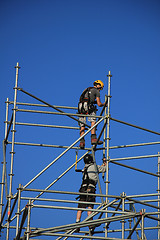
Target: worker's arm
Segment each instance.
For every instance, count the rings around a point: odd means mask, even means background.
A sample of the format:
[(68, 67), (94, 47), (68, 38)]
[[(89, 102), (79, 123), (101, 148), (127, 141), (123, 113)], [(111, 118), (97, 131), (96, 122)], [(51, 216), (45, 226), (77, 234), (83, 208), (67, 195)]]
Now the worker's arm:
[(106, 158), (103, 158), (103, 163), (100, 167), (100, 165), (96, 166), (98, 167), (98, 171), (99, 173), (103, 173), (106, 172)]
[(97, 105), (100, 107), (104, 106), (104, 103), (101, 102), (100, 97), (98, 97), (96, 98), (97, 102)]

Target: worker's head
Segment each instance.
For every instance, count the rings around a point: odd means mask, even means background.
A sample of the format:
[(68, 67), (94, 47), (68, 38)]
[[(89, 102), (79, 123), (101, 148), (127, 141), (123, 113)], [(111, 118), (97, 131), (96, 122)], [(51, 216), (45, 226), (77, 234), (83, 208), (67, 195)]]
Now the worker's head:
[(84, 156), (84, 163), (87, 164), (88, 164), (93, 162), (93, 158), (92, 155), (88, 154)]
[(103, 82), (101, 80), (97, 80), (92, 84), (95, 86), (100, 90), (102, 90), (104, 86)]

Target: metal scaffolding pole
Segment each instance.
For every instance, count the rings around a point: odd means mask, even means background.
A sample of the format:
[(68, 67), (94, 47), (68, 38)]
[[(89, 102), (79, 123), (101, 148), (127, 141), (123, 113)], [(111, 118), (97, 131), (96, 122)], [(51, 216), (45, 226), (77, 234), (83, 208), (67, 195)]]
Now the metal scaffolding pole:
[[(125, 201), (126, 195), (123, 191), (122, 196), (122, 210), (124, 213), (125, 209)], [(126, 238), (125, 237), (125, 220), (121, 220), (122, 226), (122, 239)]]
[[(15, 128), (16, 112), (16, 107), (17, 95), (18, 79), (19, 65), (18, 61), (17, 64), (15, 68), (16, 68), (16, 73), (15, 90), (14, 101), (13, 118), (12, 135), (12, 140), (11, 157), (11, 161), (10, 172), (9, 176), (10, 176), (9, 188), (9, 192), (8, 201), (9, 201), (8, 208), (8, 215), (10, 214), (11, 206), (12, 190), (13, 171), (13, 167), (14, 155), (15, 154), (14, 149), (15, 132), (16, 131)], [(9, 240), (9, 222), (8, 220), (7, 229), (7, 235), (6, 240)]]
[[(158, 217), (160, 220), (160, 194), (159, 196), (160, 192), (160, 155), (158, 158), (158, 173), (157, 171), (158, 177), (158, 191), (157, 189), (158, 195), (158, 209), (159, 207), (158, 212), (159, 212)], [(158, 233), (158, 239), (160, 239), (160, 221), (158, 221), (158, 228), (159, 226)], [(158, 153), (159, 155), (159, 152)]]
[[(100, 194), (102, 194), (102, 191), (99, 178), (98, 170), (95, 158), (95, 153), (93, 149), (95, 148), (92, 148), (92, 152), (93, 160), (95, 171), (97, 177), (99, 190)], [(102, 196), (101, 198), (101, 202), (104, 203), (104, 200)]]
[(18, 200), (17, 213), (16, 212), (17, 218), (16, 232), (16, 237), (17, 235), (19, 230), (19, 226), (20, 212), (20, 208), (21, 196), (21, 192), (22, 188), (21, 184), (19, 184), (18, 193)]
[[(108, 80), (108, 109), (107, 116), (108, 114), (108, 119), (106, 119), (107, 121), (107, 143), (106, 160), (106, 195), (108, 195), (109, 189), (109, 159), (110, 161), (109, 151), (110, 135), (110, 107), (111, 91), (111, 78), (112, 76), (110, 70), (108, 76), (107, 74)], [(105, 237), (109, 236), (108, 235), (107, 229), (107, 225), (106, 224), (105, 233)], [(106, 203), (108, 203), (108, 197), (106, 197)], [(108, 218), (108, 214), (106, 213), (105, 217)]]
[(121, 120), (116, 119), (111, 117), (110, 119), (117, 122), (130, 126), (135, 128), (149, 132), (157, 135), (160, 135), (160, 133), (155, 131), (153, 131), (149, 129), (144, 128), (136, 125), (125, 122)]
[[(3, 198), (4, 186), (5, 184), (6, 190), (6, 198), (8, 194), (7, 192), (8, 192), (7, 188), (7, 184), (6, 169), (6, 144), (4, 139), (3, 141), (3, 163), (2, 161), (3, 165), (2, 175), (1, 190), (1, 195), (0, 210), (0, 221), (2, 217), (3, 202)], [(8, 100), (9, 100), (7, 97), (6, 110), (6, 121), (8, 121)], [(7, 123), (5, 123), (5, 140), (7, 136)]]
[(142, 209), (141, 212), (142, 216), (142, 220), (141, 233), (141, 239), (144, 240), (145, 239), (144, 228), (144, 221), (145, 213), (145, 209)]
[[(29, 103), (17, 102), (17, 105), (31, 106), (35, 106), (38, 107), (36, 106), (41, 107), (50, 107), (48, 105), (44, 104), (39, 104)], [(78, 108), (77, 107), (63, 106), (52, 105), (56, 108), (71, 109), (77, 110)], [(15, 102), (11, 101), (8, 101), (9, 104), (13, 104)]]
[(30, 230), (30, 224), (31, 212), (31, 208), (32, 204), (31, 206), (31, 200), (29, 200), (28, 207), (28, 213), (27, 226), (26, 236), (26, 240), (29, 240)]

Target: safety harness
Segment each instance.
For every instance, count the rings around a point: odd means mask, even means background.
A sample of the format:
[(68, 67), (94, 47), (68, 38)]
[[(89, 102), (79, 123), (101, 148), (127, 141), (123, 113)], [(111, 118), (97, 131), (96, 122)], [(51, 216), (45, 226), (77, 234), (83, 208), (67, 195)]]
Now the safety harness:
[(97, 183), (93, 180), (89, 178), (87, 170), (88, 170), (88, 168), (94, 163), (92, 163), (84, 169), (83, 177), (81, 186), (87, 185), (87, 189), (90, 183), (91, 184), (95, 186), (96, 184)]
[[(81, 188), (80, 186), (79, 192), (88, 193), (90, 192), (90, 189), (88, 188), (94, 189), (94, 193), (95, 192), (96, 182), (93, 180), (89, 178), (87, 170), (88, 170), (88, 168), (94, 163), (89, 164), (85, 169), (84, 169), (82, 181)], [(80, 194), (78, 197), (75, 198), (78, 199), (80, 198)], [(89, 186), (91, 184), (94, 186)], [(92, 194), (92, 191), (91, 192)]]
[[(93, 87), (89, 87), (85, 89), (82, 93), (79, 100), (78, 107), (78, 113), (81, 114), (89, 114), (94, 110), (96, 109), (96, 106), (92, 103), (90, 99), (91, 89), (93, 89)], [(86, 110), (85, 105), (87, 102), (87, 108)]]

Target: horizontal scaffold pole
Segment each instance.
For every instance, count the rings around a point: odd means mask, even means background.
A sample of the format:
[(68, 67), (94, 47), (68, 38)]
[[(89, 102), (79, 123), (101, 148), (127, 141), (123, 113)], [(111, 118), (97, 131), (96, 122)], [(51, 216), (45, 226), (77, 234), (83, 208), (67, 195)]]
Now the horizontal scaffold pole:
[[(89, 210), (85, 208), (71, 207), (58, 206), (44, 205), (39, 205), (35, 204), (35, 206), (33, 203), (32, 207), (34, 208), (38, 208), (51, 209), (67, 210), (71, 211), (71, 210), (75, 211), (79, 210), (83, 211), (87, 211)], [(106, 213), (119, 214), (126, 214), (126, 212), (124, 211), (118, 211), (108, 210), (104, 210), (90, 209), (90, 212), (102, 213)]]
[(120, 163), (119, 163), (115, 161), (110, 161), (111, 163), (124, 167), (137, 171), (147, 174), (158, 177), (160, 176), (157, 174), (156, 174), (143, 170), (133, 167)]
[(141, 159), (146, 158), (150, 158), (159, 157), (160, 155), (158, 154), (154, 154), (156, 155), (148, 155), (140, 156), (128, 157), (120, 158), (110, 159), (111, 162), (115, 161), (128, 160)]
[[(76, 200), (78, 201), (71, 200), (67, 200), (55, 199), (42, 198), (34, 197), (21, 197), (21, 200), (27, 200), (42, 201), (53, 202), (68, 203), (76, 203), (74, 204), (81, 203), (90, 204), (90, 202), (86, 202), (80, 201)], [(95, 205), (101, 205), (101, 203), (95, 202), (92, 203)]]
[[(106, 237), (108, 238), (104, 237), (92, 236), (82, 235), (84, 236), (80, 235), (75, 234), (77, 235), (71, 235), (63, 233), (46, 233), (48, 234), (44, 234), (42, 235), (49, 236), (54, 236), (69, 237), (73, 238), (88, 239), (95, 239), (99, 240), (97, 239), (102, 240), (123, 240), (120, 238), (116, 238)], [(37, 238), (35, 239), (40, 240), (42, 239), (38, 239)], [(32, 240), (34, 239), (29, 239)]]
[[(71, 235), (63, 233), (46, 233), (48, 234), (44, 234), (42, 235), (49, 236), (55, 236), (68, 237), (73, 238), (88, 239), (95, 239), (99, 240), (97, 239), (102, 240), (123, 240), (120, 238), (116, 238), (106, 237), (108, 238), (104, 237), (92, 236), (82, 235), (84, 236), (80, 235), (75, 234), (77, 235)], [(35, 239), (40, 240), (42, 239), (38, 239), (37, 238)], [(29, 239), (32, 240), (34, 239)]]
[(132, 198), (126, 197), (126, 199), (135, 203), (137, 203), (150, 207), (158, 209), (160, 209), (160, 207), (146, 203), (136, 200)]
[[(73, 116), (82, 117), (89, 117), (92, 115), (86, 114), (88, 115), (84, 114), (78, 114), (62, 112), (56, 112), (46, 111), (34, 110), (20, 109), (16, 109), (16, 111), (22, 112), (33, 113), (37, 113), (48, 114), (59, 115), (71, 117)], [(101, 118), (104, 116), (101, 116), (95, 115), (95, 118)], [(82, 123), (81, 121), (75, 118), (75, 120)], [(89, 124), (88, 127), (90, 127)]]
[[(86, 194), (87, 193), (73, 192), (66, 191), (50, 190), (36, 189), (32, 189), (26, 188), (24, 189), (23, 190), (23, 191), (36, 192), (52, 193), (63, 194), (79, 195), (86, 195)], [(93, 196), (102, 197), (100, 196), (104, 197), (113, 198), (120, 199), (123, 197), (116, 195), (112, 195), (98, 194), (94, 194), (88, 193), (87, 195), (89, 196), (95, 195)]]
[[(37, 97), (32, 94), (30, 94), (30, 93), (26, 91), (21, 88), (16, 88), (26, 94), (39, 101), (46, 105), (47, 105), (52, 108), (58, 111), (59, 112), (64, 113), (63, 111), (52, 105), (48, 103), (43, 100), (41, 100), (41, 99)], [(66, 112), (65, 115), (78, 122), (81, 122), (82, 124), (82, 122), (75, 118), (71, 116), (67, 115), (67, 114)], [(91, 127), (87, 124), (85, 124), (86, 126), (90, 128)]]
[[(78, 130), (81, 128), (77, 127), (64, 126), (54, 125), (42, 124), (26, 123), (16, 122), (15, 125), (19, 125), (30, 126), (36, 127), (34, 126), (38, 127), (42, 127), (57, 128), (70, 129), (74, 129)], [(8, 121), (6, 122), (5, 120), (5, 123), (11, 123)]]
[[(16, 145), (24, 145), (28, 146), (43, 147), (47, 147), (58, 148), (62, 148), (66, 149), (70, 146), (55, 145), (48, 144), (36, 143), (32, 143), (18, 142), (13, 143)], [(85, 150), (91, 151), (91, 148), (86, 148), (85, 146)], [(70, 149), (79, 149), (79, 147), (73, 147)], [(11, 142), (8, 142), (8, 144), (11, 144)]]
[(160, 141), (156, 142), (150, 142), (146, 143), (132, 144), (123, 145), (115, 146), (110, 146), (109, 149), (116, 149), (120, 148), (135, 147), (144, 146), (153, 145), (160, 144)]
[(150, 130), (136, 125), (125, 122), (114, 118), (110, 117), (111, 120), (124, 124), (132, 127), (146, 131), (152, 133), (159, 135), (160, 135), (160, 133), (155, 131)]
[[(41, 107), (50, 107), (48, 105), (42, 104), (27, 103), (17, 102), (16, 105), (32, 106)], [(62, 106), (52, 105), (57, 108), (67, 109), (71, 109), (78, 110), (78, 108), (76, 107)], [(12, 104), (15, 102), (11, 101), (6, 101), (6, 103)]]

